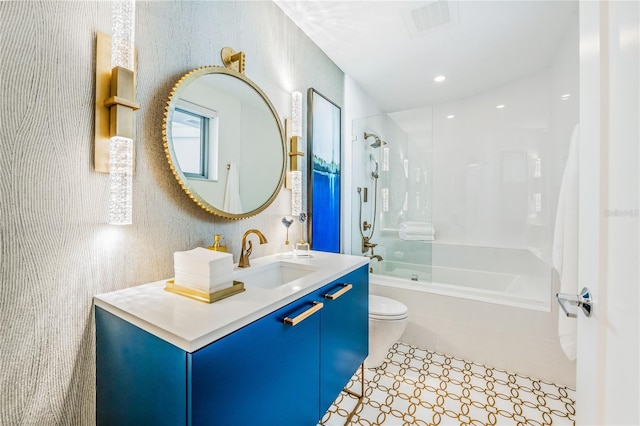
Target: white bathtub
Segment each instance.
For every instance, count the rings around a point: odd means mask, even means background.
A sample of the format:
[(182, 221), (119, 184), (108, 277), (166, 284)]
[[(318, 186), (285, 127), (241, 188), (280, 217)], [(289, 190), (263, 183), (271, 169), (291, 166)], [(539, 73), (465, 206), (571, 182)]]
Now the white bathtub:
[[(559, 286), (556, 280), (551, 285), (551, 268), (530, 250), (477, 247), (438, 243), (427, 251), (423, 247), (395, 245), (388, 245), (386, 251), (378, 250), (385, 259), (381, 263), (372, 260), (370, 264), (376, 272), (370, 275), (370, 293), (395, 299), (405, 304), (409, 311), (408, 327), (400, 340), (418, 347), (556, 383), (575, 387), (575, 363), (568, 360), (562, 351), (557, 335), (558, 307), (551, 303), (551, 295)], [(436, 266), (421, 265), (407, 261), (430, 259)], [(417, 274), (417, 282), (410, 279)]]
[[(479, 301), (542, 311), (550, 311), (551, 279), (551, 269), (535, 255), (526, 249), (513, 249), (461, 246), (449, 244), (433, 244), (430, 255), (433, 265), (423, 265), (395, 260), (385, 260), (379, 263), (372, 261), (373, 272), (370, 277), (370, 281), (375, 284)], [(396, 257), (404, 257), (396, 251)]]

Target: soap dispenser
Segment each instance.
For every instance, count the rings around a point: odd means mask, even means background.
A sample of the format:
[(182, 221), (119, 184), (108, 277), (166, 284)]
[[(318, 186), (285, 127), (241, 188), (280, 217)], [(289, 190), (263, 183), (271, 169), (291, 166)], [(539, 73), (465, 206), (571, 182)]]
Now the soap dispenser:
[(221, 244), (222, 235), (216, 234), (214, 236), (214, 245), (212, 246), (206, 247), (209, 249), (215, 251), (223, 252), (227, 252), (227, 247)]

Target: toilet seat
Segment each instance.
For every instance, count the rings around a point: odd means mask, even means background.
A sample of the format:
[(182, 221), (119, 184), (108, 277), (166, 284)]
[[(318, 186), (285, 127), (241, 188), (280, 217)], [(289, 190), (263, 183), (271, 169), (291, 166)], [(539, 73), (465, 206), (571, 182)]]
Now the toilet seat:
[(406, 319), (408, 316), (408, 310), (407, 306), (400, 302), (389, 298), (375, 295), (369, 295), (369, 318), (373, 319), (389, 321)]

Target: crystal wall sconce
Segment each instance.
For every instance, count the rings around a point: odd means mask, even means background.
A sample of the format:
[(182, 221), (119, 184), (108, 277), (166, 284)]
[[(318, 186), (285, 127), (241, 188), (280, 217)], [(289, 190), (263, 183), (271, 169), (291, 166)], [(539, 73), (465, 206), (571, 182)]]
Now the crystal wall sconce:
[(134, 157), (134, 111), (140, 107), (135, 100), (135, 63), (134, 38), (135, 0), (115, 1), (112, 7), (112, 37), (102, 33), (97, 34), (96, 54), (95, 141), (94, 164), (96, 172), (110, 173), (109, 224), (132, 224), (132, 181)]
[(285, 187), (292, 190), (292, 207), (291, 212), (292, 216), (298, 216), (302, 211), (302, 172), (298, 166), (298, 156), (304, 156), (304, 153), (299, 151), (299, 145), (302, 134), (302, 97), (301, 93), (296, 91), (292, 93), (292, 116), (291, 120), (286, 120), (285, 126), (287, 130), (287, 139), (290, 143), (289, 158), (289, 169), (286, 176)]

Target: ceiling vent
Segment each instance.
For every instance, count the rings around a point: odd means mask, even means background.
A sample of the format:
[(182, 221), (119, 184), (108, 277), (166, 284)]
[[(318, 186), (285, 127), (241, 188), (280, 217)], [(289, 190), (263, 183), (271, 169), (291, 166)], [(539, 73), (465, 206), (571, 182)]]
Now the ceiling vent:
[(415, 7), (415, 3), (409, 8), (403, 9), (403, 17), (410, 34), (414, 37), (422, 35), (432, 30), (450, 26), (459, 22), (458, 5), (456, 1), (439, 0), (423, 3), (418, 7)]

